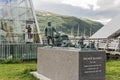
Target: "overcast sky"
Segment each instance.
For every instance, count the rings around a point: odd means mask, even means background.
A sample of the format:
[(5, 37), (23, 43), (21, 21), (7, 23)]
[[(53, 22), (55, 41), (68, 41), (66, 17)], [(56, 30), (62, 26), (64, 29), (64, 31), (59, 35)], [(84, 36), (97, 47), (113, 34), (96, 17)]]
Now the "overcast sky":
[(34, 5), (36, 10), (42, 10), (56, 13), (65, 15), (69, 15), (79, 17), (88, 18), (90, 19), (99, 21), (103, 23), (104, 24), (105, 24), (111, 20), (111, 19), (120, 14), (120, 0), (33, 0)]

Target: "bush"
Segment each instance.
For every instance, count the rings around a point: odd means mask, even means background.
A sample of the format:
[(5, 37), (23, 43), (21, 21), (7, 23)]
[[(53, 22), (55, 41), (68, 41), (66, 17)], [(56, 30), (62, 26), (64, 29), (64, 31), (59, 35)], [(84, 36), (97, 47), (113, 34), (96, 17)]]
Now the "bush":
[(13, 59), (11, 59), (8, 59), (0, 61), (1, 64), (12, 64), (21, 63), (24, 62), (20, 59), (11, 60)]

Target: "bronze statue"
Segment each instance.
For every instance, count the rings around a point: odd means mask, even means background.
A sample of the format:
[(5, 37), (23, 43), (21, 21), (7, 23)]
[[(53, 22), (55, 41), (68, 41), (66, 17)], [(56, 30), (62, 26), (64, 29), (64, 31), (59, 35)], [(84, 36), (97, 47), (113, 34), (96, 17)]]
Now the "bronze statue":
[(92, 50), (96, 50), (95, 43), (95, 41), (90, 41), (89, 46), (90, 49)]
[(78, 42), (78, 48), (82, 49), (85, 48), (84, 39), (85, 41), (84, 37), (81, 37)]
[(45, 35), (47, 39), (47, 44), (50, 45), (50, 39), (52, 43), (53, 46), (54, 44), (54, 32), (56, 32), (57, 33), (54, 27), (51, 26), (51, 22), (48, 22), (48, 25), (45, 29)]

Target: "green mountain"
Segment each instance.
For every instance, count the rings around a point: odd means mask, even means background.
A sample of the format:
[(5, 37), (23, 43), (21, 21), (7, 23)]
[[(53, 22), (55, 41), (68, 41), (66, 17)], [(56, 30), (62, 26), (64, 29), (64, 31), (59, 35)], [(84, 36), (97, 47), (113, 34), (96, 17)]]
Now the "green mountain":
[(66, 16), (52, 13), (43, 11), (36, 11), (38, 20), (41, 30), (41, 32), (43, 32), (45, 27), (46, 25), (47, 27), (47, 22), (50, 21), (52, 22), (52, 26), (56, 28), (57, 31), (61, 31), (65, 33), (70, 34), (72, 30), (74, 31), (74, 35), (76, 35), (78, 30), (78, 25), (79, 27), (81, 36), (84, 32), (86, 35), (90, 35), (90, 29), (93, 35), (93, 33), (94, 33), (104, 25), (99, 22), (96, 22), (88, 19), (82, 18), (78, 18), (71, 16)]

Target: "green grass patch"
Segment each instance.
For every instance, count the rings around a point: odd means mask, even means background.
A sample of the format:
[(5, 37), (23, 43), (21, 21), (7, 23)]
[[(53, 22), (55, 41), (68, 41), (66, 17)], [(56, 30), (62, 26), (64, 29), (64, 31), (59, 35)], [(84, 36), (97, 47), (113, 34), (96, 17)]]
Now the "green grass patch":
[(120, 80), (120, 61), (108, 61), (106, 65), (106, 77), (107, 79), (105, 80)]
[(38, 65), (34, 62), (29, 62), (25, 63), (21, 63), (17, 64), (18, 63), (14, 64), (0, 64), (0, 80), (38, 80), (38, 79), (34, 77), (29, 73), (32, 71), (36, 71), (36, 65)]
[[(32, 61), (32, 62), (17, 63), (11, 64), (7, 64), (3, 63), (5, 64), (0, 64), (0, 80), (38, 80), (38, 79), (34, 77), (29, 73), (32, 71), (36, 71), (36, 66), (37, 66), (36, 62)], [(120, 61), (108, 61), (106, 64), (106, 80), (120, 80)]]

